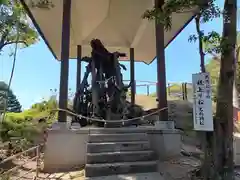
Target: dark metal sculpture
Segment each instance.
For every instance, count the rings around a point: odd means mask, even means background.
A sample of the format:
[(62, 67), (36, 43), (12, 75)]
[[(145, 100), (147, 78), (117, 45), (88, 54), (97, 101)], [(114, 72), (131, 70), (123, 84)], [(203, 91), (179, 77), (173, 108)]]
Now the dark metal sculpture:
[[(73, 109), (76, 113), (81, 114), (86, 117), (90, 117), (94, 118), (110, 120), (114, 121), (115, 120), (125, 119), (133, 116), (133, 112), (136, 107), (132, 107), (130, 103), (126, 99), (126, 94), (131, 84), (124, 86), (121, 69), (127, 70), (125, 66), (119, 63), (118, 58), (126, 55), (118, 52), (111, 53), (104, 47), (100, 40), (96, 39), (92, 39), (91, 44), (92, 50), (91, 57), (86, 57), (82, 58), (82, 61), (87, 62), (86, 71), (85, 73), (79, 89), (75, 96)], [(85, 126), (89, 123), (87, 119), (83, 118), (75, 118), (74, 121), (79, 122), (81, 126)], [(92, 77), (91, 87), (87, 80), (90, 73)], [(105, 124), (100, 122), (96, 125), (102, 126)]]

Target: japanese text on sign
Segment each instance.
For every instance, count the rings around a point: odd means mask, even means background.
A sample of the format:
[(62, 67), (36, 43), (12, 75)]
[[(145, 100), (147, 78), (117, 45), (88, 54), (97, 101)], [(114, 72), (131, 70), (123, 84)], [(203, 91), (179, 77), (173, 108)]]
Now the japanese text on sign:
[(211, 90), (210, 80), (210, 76), (209, 73), (202, 73), (198, 74), (193, 74), (192, 78), (193, 82), (194, 100), (193, 108), (194, 120), (194, 129), (200, 131), (213, 131), (213, 126), (212, 109)]

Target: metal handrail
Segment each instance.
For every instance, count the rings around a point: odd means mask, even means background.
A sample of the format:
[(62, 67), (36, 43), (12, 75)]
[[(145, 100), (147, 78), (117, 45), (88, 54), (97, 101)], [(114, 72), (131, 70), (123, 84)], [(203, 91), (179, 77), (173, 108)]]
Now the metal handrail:
[[(144, 83), (155, 84), (156, 86), (157, 82), (153, 81), (149, 81), (139, 80), (135, 80), (135, 82), (140, 82)], [(123, 82), (128, 82), (132, 80), (130, 80), (123, 80)]]
[(44, 145), (42, 144), (35, 146), (24, 151), (11, 156), (5, 159), (0, 162), (0, 165), (13, 160), (20, 156), (33, 151), (36, 151), (36, 156), (23, 163), (19, 164), (21, 165), (16, 165), (16, 166), (10, 169), (5, 171), (2, 169), (0, 169), (0, 178), (6, 176), (7, 176), (12, 172), (16, 170), (17, 170), (25, 165), (31, 161), (36, 160), (36, 169), (31, 169), (25, 173), (18, 177), (17, 178), (16, 180), (19, 179), (32, 172), (35, 170), (36, 172), (36, 176), (35, 174), (34, 179), (38, 179), (37, 178), (39, 174), (40, 166), (40, 148)]

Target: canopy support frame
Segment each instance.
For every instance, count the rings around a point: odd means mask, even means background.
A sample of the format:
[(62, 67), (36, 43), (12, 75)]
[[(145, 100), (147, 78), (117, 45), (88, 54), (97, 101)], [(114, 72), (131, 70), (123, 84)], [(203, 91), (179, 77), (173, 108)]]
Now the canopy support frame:
[[(164, 36), (164, 25), (160, 23), (155, 22), (156, 30), (156, 51), (157, 57), (156, 55), (157, 65), (157, 90), (158, 108), (160, 109), (168, 107), (167, 101), (166, 82), (166, 75), (165, 56)], [(159, 112), (159, 120), (163, 121), (167, 121), (168, 119), (168, 110), (166, 109), (164, 110)], [(161, 8), (164, 3), (164, 0), (155, 0), (155, 6), (159, 8)]]
[(135, 79), (135, 71), (134, 56), (134, 48), (130, 48), (130, 74), (131, 90), (131, 104), (134, 105), (135, 103), (136, 86)]
[[(62, 28), (61, 57), (61, 64), (60, 77), (60, 81), (59, 104), (59, 108), (62, 109), (67, 109), (68, 105), (68, 86), (69, 66), (69, 60), (70, 34), (71, 14), (71, 0), (63, 0), (63, 9), (62, 24)], [(58, 116), (58, 122), (66, 122), (67, 120), (67, 116), (66, 112), (62, 111), (59, 111)]]
[(82, 51), (82, 47), (83, 46), (79, 45), (77, 47), (77, 66), (76, 81), (76, 92), (80, 89), (81, 79), (81, 65)]

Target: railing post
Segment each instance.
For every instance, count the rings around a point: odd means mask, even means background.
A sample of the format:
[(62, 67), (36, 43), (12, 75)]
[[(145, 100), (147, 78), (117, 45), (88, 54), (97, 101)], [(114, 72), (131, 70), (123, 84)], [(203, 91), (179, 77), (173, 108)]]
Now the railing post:
[(188, 96), (187, 87), (187, 83), (184, 83), (185, 95), (185, 100), (188, 100)]
[(182, 89), (181, 87), (182, 91), (182, 97), (184, 101), (185, 99), (185, 87), (183, 82), (182, 85)]
[(167, 90), (168, 94), (169, 98), (170, 96), (170, 92), (171, 94), (170, 89), (170, 83), (168, 83), (168, 92)]
[(147, 85), (147, 96), (149, 96), (149, 85)]

